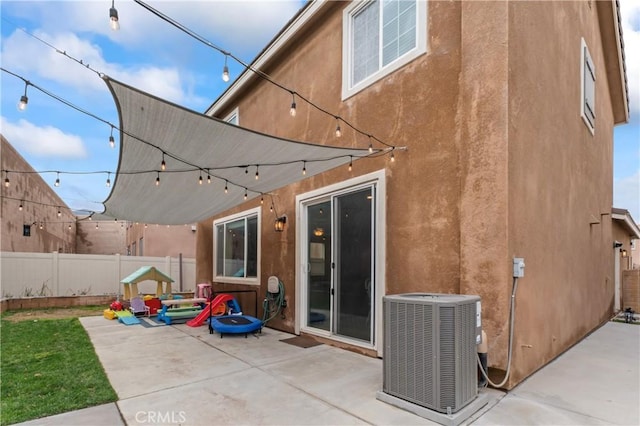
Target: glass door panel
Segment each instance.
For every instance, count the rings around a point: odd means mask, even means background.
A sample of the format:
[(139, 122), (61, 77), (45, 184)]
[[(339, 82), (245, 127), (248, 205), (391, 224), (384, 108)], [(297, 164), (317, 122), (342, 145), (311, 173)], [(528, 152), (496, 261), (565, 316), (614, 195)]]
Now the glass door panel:
[(329, 331), (331, 330), (331, 267), (332, 251), (331, 200), (306, 206), (307, 226), (307, 252), (308, 256), (307, 273), (307, 326)]
[(334, 273), (334, 334), (371, 342), (371, 322), (373, 269), (372, 252), (373, 198), (372, 187), (347, 194), (336, 196), (334, 200), (334, 251), (335, 264)]

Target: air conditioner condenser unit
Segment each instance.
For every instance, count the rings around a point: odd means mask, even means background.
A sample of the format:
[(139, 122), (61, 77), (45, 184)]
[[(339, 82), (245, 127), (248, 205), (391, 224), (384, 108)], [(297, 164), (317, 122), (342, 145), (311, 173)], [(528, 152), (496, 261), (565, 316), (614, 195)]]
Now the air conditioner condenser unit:
[(476, 346), (481, 340), (480, 296), (470, 295), (411, 293), (385, 296), (383, 300), (384, 331), (383, 378), (383, 393), (438, 412), (450, 415), (460, 410), (478, 396)]

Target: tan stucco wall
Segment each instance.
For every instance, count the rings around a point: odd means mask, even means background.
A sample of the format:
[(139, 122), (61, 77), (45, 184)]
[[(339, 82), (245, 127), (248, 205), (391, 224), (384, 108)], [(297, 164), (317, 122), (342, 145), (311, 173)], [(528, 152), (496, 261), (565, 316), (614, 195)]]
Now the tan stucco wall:
[(136, 243), (136, 253), (130, 253), (135, 256), (139, 255), (139, 246), (140, 238), (143, 238), (143, 256), (163, 256), (178, 257), (181, 253), (184, 258), (195, 258), (196, 250), (197, 231), (192, 231), (192, 224), (184, 225), (174, 225), (170, 226), (150, 224), (146, 226), (141, 223), (129, 223), (125, 228), (126, 238), (124, 251), (125, 255), (127, 247), (131, 247), (134, 242)]
[(117, 254), (126, 255), (126, 247), (125, 243), (126, 231), (124, 227), (124, 222), (108, 221), (83, 220), (77, 222), (77, 253), (82, 254)]
[[(518, 289), (512, 377), (506, 386), (510, 388), (583, 337), (611, 314), (613, 297), (613, 268), (611, 247), (612, 159), (612, 115), (596, 10), (586, 2), (437, 2), (428, 2), (428, 53), (345, 101), (341, 102), (342, 3), (331, 3), (302, 36), (265, 70), (272, 78), (306, 95), (317, 104), (396, 146), (407, 146), (409, 151), (397, 153), (395, 164), (384, 158), (356, 161), (352, 173), (341, 167), (274, 192), (278, 213), (288, 215), (285, 233), (274, 233), (268, 203), (263, 206), (261, 295), (265, 290), (267, 277), (275, 273), (284, 281), (288, 298), (287, 318), (269, 325), (293, 331), (295, 260), (295, 195), (383, 168), (386, 172), (386, 293), (429, 292), (479, 294), (483, 302), (483, 326), (489, 337), (489, 365), (506, 370), (509, 306), (512, 283), (512, 257), (525, 257), (526, 267)], [(333, 134), (336, 121), (298, 101), (297, 117), (287, 115), (292, 96), (266, 83), (255, 83), (232, 105), (218, 114), (221, 118), (238, 106), (241, 126), (289, 138), (325, 143), (367, 147), (368, 141), (347, 133), (338, 141)], [(596, 85), (597, 119), (595, 137), (591, 135), (580, 117), (580, 36), (586, 40), (600, 77)], [(212, 217), (198, 225), (197, 281), (213, 280)], [(254, 201), (219, 216), (226, 215), (260, 205)]]
[[(613, 118), (605, 71), (597, 12), (591, 2), (509, 2), (509, 120), (508, 135), (509, 167), (508, 212), (509, 256), (525, 257), (526, 271), (518, 289), (515, 337), (513, 347), (513, 384), (565, 350), (612, 315), (614, 286), (611, 225), (612, 187), (612, 148)], [(585, 39), (596, 67), (596, 130), (593, 136), (580, 117), (581, 36)]]
[[(5, 174), (2, 173), (0, 188), (2, 199), (0, 203), (1, 241), (1, 251), (20, 252), (50, 252), (57, 251), (67, 253), (75, 253), (76, 225), (76, 219), (72, 212), (47, 183), (37, 173), (9, 173), (10, 187), (4, 187)], [(0, 149), (1, 169), (15, 171), (34, 172), (34, 170), (26, 161), (10, 144), (2, 135), (2, 143)], [(32, 224), (30, 237), (23, 237), (23, 228), (24, 224)], [(23, 210), (19, 211), (20, 201), (24, 199)], [(60, 207), (61, 217), (57, 216), (58, 207)], [(39, 228), (40, 223), (44, 223), (43, 229)]]

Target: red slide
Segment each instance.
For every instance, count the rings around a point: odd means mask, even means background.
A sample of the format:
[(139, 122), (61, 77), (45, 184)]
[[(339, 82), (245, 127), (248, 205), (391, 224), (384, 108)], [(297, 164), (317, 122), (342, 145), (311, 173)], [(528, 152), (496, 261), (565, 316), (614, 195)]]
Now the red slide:
[(186, 322), (187, 325), (191, 327), (198, 327), (205, 323), (209, 317), (210, 313), (210, 309), (212, 310), (211, 314), (215, 316), (216, 315), (220, 315), (218, 306), (222, 305), (222, 314), (226, 313), (226, 302), (235, 298), (229, 294), (220, 294), (214, 298), (212, 302), (208, 302), (203, 310), (194, 318)]

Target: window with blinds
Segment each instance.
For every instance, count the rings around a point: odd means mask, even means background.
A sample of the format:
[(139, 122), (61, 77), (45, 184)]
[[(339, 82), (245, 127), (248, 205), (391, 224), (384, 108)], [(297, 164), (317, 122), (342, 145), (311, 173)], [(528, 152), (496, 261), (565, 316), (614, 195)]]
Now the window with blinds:
[(343, 76), (347, 77), (343, 83), (343, 98), (351, 95), (405, 64), (426, 50), (426, 6), (424, 1), (408, 0), (374, 0), (363, 2), (356, 2), (345, 10), (344, 20), (343, 61)]

